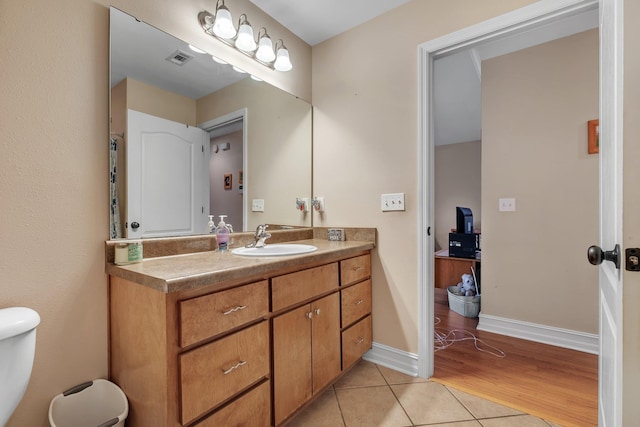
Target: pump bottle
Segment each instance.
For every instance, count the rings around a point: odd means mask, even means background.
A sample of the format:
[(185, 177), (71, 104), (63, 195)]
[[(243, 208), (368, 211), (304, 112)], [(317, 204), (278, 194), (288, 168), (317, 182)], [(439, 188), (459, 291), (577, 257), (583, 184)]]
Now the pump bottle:
[(215, 230), (218, 247), (218, 250), (222, 252), (228, 250), (228, 245), (230, 230), (224, 221), (227, 215), (219, 215), (220, 220)]

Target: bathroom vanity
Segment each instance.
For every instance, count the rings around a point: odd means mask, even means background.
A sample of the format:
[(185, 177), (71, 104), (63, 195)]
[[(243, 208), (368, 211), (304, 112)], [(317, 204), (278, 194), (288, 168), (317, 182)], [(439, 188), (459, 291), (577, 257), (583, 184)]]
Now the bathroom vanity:
[(140, 264), (120, 266), (107, 262), (109, 278), (110, 346), (110, 378), (123, 389), (131, 404), (127, 426), (277, 426), (288, 420), (303, 406), (328, 387), (359, 360), (372, 344), (371, 307), (371, 253), (373, 241), (332, 242), (313, 238), (299, 242), (316, 246), (318, 251), (304, 255), (252, 258), (211, 251), (146, 259)]

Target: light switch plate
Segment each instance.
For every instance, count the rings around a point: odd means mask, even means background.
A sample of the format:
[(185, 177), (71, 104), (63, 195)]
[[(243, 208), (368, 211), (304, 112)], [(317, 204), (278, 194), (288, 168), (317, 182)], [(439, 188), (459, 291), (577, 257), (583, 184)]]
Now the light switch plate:
[(264, 212), (264, 199), (252, 199), (252, 211), (255, 212)]
[(405, 193), (391, 193), (387, 194), (381, 194), (381, 209), (383, 212), (392, 211), (405, 211)]

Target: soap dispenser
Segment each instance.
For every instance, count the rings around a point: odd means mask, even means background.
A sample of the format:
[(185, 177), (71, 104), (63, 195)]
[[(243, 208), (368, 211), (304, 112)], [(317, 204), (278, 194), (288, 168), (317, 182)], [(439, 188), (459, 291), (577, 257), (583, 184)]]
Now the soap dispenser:
[(220, 220), (215, 230), (218, 247), (219, 252), (225, 251), (228, 249), (228, 245), (230, 230), (224, 221), (227, 215), (219, 215)]
[(207, 225), (208, 227), (209, 234), (213, 234), (215, 231), (216, 226), (215, 225), (214, 219), (214, 215), (208, 215), (209, 220)]

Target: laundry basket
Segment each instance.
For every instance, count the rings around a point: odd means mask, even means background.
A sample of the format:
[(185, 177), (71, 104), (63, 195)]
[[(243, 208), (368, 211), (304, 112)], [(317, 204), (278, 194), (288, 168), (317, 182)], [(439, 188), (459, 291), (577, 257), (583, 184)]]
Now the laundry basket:
[(122, 390), (115, 384), (109, 381), (101, 379), (97, 379), (76, 386), (54, 397), (50, 403), (48, 416), (51, 427), (108, 427), (112, 426), (123, 427), (128, 413), (128, 401)]
[(480, 311), (480, 295), (472, 296), (457, 295), (457, 285), (447, 287), (449, 307), (455, 312), (467, 318), (477, 318)]

